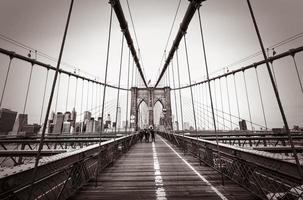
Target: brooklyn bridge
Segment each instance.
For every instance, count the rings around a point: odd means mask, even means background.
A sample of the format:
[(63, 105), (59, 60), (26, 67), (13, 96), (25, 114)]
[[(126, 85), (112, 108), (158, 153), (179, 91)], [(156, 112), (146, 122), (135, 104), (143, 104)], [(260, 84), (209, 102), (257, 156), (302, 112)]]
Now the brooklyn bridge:
[(132, 199), (149, 199), (164, 200), (168, 199), (277, 200), (288, 200), (303, 199), (303, 51), (302, 12), (303, 2), (299, 0), (285, 1), (246, 1), (192, 0), (145, 1), (125, 0), (93, 1), (76, 1), (2, 0), (0, 6), (0, 199), (26, 200), (39, 199)]

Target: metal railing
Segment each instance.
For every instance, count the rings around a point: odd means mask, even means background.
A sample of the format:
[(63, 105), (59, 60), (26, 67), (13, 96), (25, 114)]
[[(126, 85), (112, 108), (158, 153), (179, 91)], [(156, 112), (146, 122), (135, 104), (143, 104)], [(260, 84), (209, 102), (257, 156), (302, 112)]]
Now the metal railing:
[[(221, 159), (219, 159), (218, 150), (216, 142), (168, 133), (162, 133), (160, 135), (179, 147), (188, 152), (199, 159), (199, 161), (204, 163), (223, 174), (225, 178), (228, 178), (237, 183), (255, 195), (262, 199), (268, 199), (272, 200), (277, 199), (302, 199), (303, 191), (303, 187), (296, 163), (292, 161), (286, 161), (281, 159), (273, 154), (254, 150), (241, 149), (241, 148), (225, 144), (219, 143)], [(221, 164), (218, 162), (221, 160)]]
[[(123, 154), (128, 151), (131, 146), (136, 143), (138, 139), (137, 134), (132, 134), (114, 140), (110, 140), (102, 143), (100, 149), (99, 144), (93, 145), (77, 150), (60, 154), (46, 158), (42, 158), (37, 169), (38, 173), (35, 181), (33, 185), (33, 192), (30, 197), (33, 199), (67, 199), (72, 195), (80, 188), (89, 181), (96, 180), (97, 163), (99, 158), (99, 171), (100, 171), (112, 163)], [(29, 194), (34, 167), (34, 163), (30, 163), (15, 167), (0, 174), (0, 199), (27, 199)]]

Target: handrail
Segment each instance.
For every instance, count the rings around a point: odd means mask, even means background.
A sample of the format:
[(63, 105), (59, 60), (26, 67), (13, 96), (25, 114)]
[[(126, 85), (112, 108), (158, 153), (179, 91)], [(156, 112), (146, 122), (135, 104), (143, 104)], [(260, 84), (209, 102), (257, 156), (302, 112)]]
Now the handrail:
[(291, 196), (295, 199), (299, 198), (303, 192), (303, 188), (297, 166), (295, 162), (283, 159), (275, 154), (262, 151), (241, 148), (226, 144), (219, 143), (221, 159), (222, 164), (219, 164), (217, 145), (216, 142), (179, 135), (175, 135), (178, 139), (180, 145), (177, 145), (174, 140), (170, 137), (168, 133), (164, 133), (160, 132), (159, 134), (174, 144), (189, 152), (201, 161), (221, 173), (226, 177), (237, 183), (262, 199), (272, 199), (272, 197), (281, 197), (281, 199), (286, 196)]
[[(66, 199), (84, 184), (88, 181), (93, 180), (97, 166), (97, 160), (101, 159), (100, 171), (110, 164), (128, 150), (132, 145), (136, 143), (138, 139), (137, 134), (133, 134), (113, 140), (106, 141), (101, 143), (101, 153), (99, 154), (100, 151), (99, 144), (92, 145), (76, 150), (44, 158), (41, 158), (37, 171), (38, 171), (36, 180), (34, 184), (34, 193), (31, 197), (35, 198), (43, 196), (48, 199), (53, 199), (58, 194), (60, 190), (65, 190), (61, 193), (65, 195), (63, 199)], [(0, 199), (26, 199), (31, 182), (32, 171), (34, 167), (34, 163), (28, 163), (0, 172)]]

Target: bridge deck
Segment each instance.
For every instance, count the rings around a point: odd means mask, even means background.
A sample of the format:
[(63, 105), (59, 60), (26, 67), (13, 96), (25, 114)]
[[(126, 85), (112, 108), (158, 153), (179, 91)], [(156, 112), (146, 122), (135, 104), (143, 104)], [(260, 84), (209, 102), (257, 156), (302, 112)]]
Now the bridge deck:
[(256, 198), (240, 187), (229, 180), (225, 180), (225, 186), (220, 185), (221, 179), (219, 174), (210, 168), (202, 164), (201, 167), (198, 161), (189, 155), (186, 155), (157, 136), (156, 143), (138, 143), (125, 155), (118, 160), (110, 167), (100, 174), (98, 180), (97, 188), (93, 182), (89, 183), (77, 192), (71, 199), (75, 200), (79, 199), (133, 199), (131, 200), (140, 199), (202, 199), (243, 199), (247, 200)]

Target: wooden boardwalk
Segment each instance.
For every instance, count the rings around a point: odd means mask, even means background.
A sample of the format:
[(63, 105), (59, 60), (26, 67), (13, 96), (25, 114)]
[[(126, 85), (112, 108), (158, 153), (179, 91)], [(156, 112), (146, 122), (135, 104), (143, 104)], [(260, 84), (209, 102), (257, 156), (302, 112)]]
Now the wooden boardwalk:
[[(95, 187), (95, 183), (89, 183), (78, 191), (71, 199), (73, 200), (88, 199), (86, 200), (95, 199), (109, 200), (111, 199), (120, 200), (159, 199), (157, 200), (174, 199), (204, 199), (208, 200), (217, 199), (244, 199), (246, 200), (257, 199), (248, 192), (229, 180), (225, 180), (225, 186), (221, 186), (221, 176), (216, 172), (210, 168), (204, 165), (200, 165), (198, 161), (189, 155), (186, 155), (166, 141), (157, 136), (156, 143), (138, 143), (125, 155), (115, 162), (113, 166), (109, 167), (100, 174), (98, 180), (98, 187)], [(186, 164), (187, 161), (190, 165)]]

